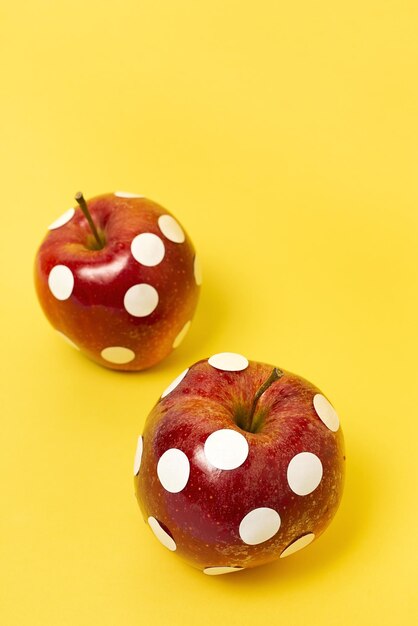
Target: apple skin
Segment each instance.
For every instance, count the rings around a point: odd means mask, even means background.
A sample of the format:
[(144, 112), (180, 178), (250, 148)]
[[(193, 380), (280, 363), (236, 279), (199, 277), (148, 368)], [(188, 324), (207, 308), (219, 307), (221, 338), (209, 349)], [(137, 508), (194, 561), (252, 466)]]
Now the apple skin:
[[(259, 397), (255, 413), (256, 417), (264, 416), (264, 421), (258, 432), (247, 432), (236, 425), (237, 417), (250, 410), (256, 392), (271, 374), (273, 366), (251, 361), (243, 371), (223, 371), (211, 366), (206, 359), (193, 365), (175, 389), (160, 399), (147, 418), (143, 434), (139, 439), (134, 471), (136, 496), (145, 521), (155, 518), (172, 540), (167, 546), (192, 565), (207, 573), (220, 573), (258, 566), (278, 559), (294, 541), (310, 533), (317, 539), (334, 517), (342, 497), (345, 463), (343, 435), (340, 426), (334, 433), (318, 416), (313, 403), (314, 396), (325, 399), (316, 387), (299, 376), (286, 372)], [(212, 465), (205, 456), (205, 442), (209, 435), (220, 429), (234, 430), (244, 436), (248, 443), (249, 451), (245, 461), (236, 469), (220, 469)], [(288, 480), (289, 465), (295, 456), (306, 451), (317, 456), (322, 463), (323, 475), (318, 485), (310, 494), (298, 495), (290, 488)], [(260, 507), (270, 508), (280, 514), (281, 526), (274, 536), (255, 545), (248, 545), (240, 536), (240, 523), (249, 512)], [(176, 493), (168, 492), (161, 484), (157, 471), (159, 460), (166, 451), (175, 447), (185, 453), (190, 464), (190, 474), (185, 487)]]
[[(94, 239), (87, 221), (80, 208), (75, 209), (74, 215), (64, 224), (49, 231), (37, 252), (35, 263), (35, 286), (41, 307), (54, 328), (67, 338), (86, 355), (101, 365), (120, 370), (140, 370), (151, 367), (166, 357), (172, 350), (181, 331), (185, 334), (195, 311), (199, 294), (199, 277), (195, 270), (197, 257), (192, 243), (182, 227), (175, 232), (185, 239), (180, 242), (166, 238), (159, 226), (159, 216), (171, 216), (169, 212), (156, 203), (143, 197), (118, 197), (116, 193), (98, 196), (88, 201), (88, 207), (95, 225), (104, 238), (105, 244), (102, 249), (93, 249)], [(158, 295), (158, 303), (150, 314), (138, 316), (127, 311), (124, 302), (127, 291), (134, 285), (149, 284)], [(145, 265), (134, 258), (131, 247), (134, 238), (143, 233), (151, 233), (159, 238), (163, 245), (154, 239), (164, 254), (162, 260), (152, 266)], [(49, 285), (49, 276), (54, 266), (65, 266), (71, 271), (74, 283), (70, 296), (62, 300), (55, 297)], [(109, 348), (122, 348), (122, 350), (106, 350)], [(69, 286), (64, 279), (64, 290)], [(135, 307), (141, 306), (136, 298)]]

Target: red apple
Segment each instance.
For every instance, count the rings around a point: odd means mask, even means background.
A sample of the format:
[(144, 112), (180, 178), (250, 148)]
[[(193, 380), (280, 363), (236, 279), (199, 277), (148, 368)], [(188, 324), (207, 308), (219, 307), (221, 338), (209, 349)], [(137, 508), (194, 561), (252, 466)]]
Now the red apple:
[(147, 419), (143, 435), (139, 437), (134, 465), (136, 495), (145, 520), (162, 544), (205, 573), (211, 575), (251, 568), (289, 555), (306, 546), (321, 535), (335, 514), (342, 496), (345, 460), (343, 437), (335, 410), (319, 389), (301, 377), (266, 364), (255, 362), (235, 353), (222, 353), (196, 363), (179, 375), (165, 391)]
[(50, 225), (49, 231), (37, 253), (35, 265), (35, 284), (40, 303), (47, 317), (55, 329), (90, 358), (102, 365), (118, 370), (142, 370), (159, 362), (178, 346), (188, 331), (197, 303), (201, 279), (199, 265), (192, 243), (182, 227), (166, 209), (142, 196), (121, 191), (92, 198), (87, 204), (81, 193), (75, 196), (81, 208), (72, 208)]

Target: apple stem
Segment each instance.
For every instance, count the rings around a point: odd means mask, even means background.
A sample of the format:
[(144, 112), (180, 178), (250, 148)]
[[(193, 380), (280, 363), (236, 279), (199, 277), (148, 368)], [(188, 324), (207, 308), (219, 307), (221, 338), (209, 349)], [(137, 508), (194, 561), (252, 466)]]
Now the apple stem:
[(85, 199), (82, 192), (76, 192), (75, 198), (88, 222), (88, 223), (100, 249), (104, 247), (103, 241), (101, 239), (92, 218)]
[(252, 433), (253, 420), (257, 405), (258, 402), (263, 393), (276, 381), (281, 378), (285, 373), (278, 368), (274, 368), (268, 378), (261, 386), (257, 391), (253, 399), (253, 400), (248, 420), (249, 422), (249, 426), (248, 431)]

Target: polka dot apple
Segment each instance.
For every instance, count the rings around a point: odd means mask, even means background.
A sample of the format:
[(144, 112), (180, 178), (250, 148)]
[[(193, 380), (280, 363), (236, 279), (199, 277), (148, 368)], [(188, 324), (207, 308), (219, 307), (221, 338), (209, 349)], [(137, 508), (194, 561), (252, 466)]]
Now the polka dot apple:
[(165, 391), (147, 419), (144, 431), (138, 440), (134, 463), (136, 495), (145, 520), (158, 540), (165, 546), (208, 575), (224, 574), (258, 566), (301, 550), (321, 535), (335, 514), (342, 496), (345, 460), (343, 438), (337, 414), (328, 400), (315, 386), (298, 376), (263, 363), (249, 362), (242, 354), (220, 353), (197, 363), (180, 374)]
[(142, 196), (126, 192), (117, 192), (95, 197), (87, 203), (80, 192), (76, 197), (79, 207), (69, 209), (49, 226), (49, 232), (37, 252), (35, 266), (35, 284), (40, 303), (48, 319), (64, 339), (101, 365), (120, 370), (140, 370), (156, 364), (179, 346), (189, 330), (198, 299), (201, 281), (200, 267), (191, 241), (178, 221), (161, 206)]

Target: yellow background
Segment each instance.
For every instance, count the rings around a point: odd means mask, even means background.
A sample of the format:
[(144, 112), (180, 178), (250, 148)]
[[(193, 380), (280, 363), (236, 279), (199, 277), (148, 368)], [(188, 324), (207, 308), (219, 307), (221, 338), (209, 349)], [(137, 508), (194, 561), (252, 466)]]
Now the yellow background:
[[(6, 626), (101, 626), (250, 624), (407, 626), (417, 618), (417, 425), (418, 45), (418, 6), (415, 0), (294, 1), (182, 0), (46, 0), (0, 4), (1, 246), (1, 368), (2, 402), (0, 444), (0, 622)], [(155, 400), (176, 375), (195, 360), (226, 349), (297, 372), (321, 387), (339, 410), (347, 445), (347, 478), (344, 500), (334, 523), (318, 542), (296, 555), (269, 567), (211, 579), (190, 568), (161, 546), (143, 523), (133, 496), (132, 467), (136, 439)], [(63, 343), (49, 327), (37, 303), (32, 283), (32, 259), (49, 223), (71, 206), (78, 188), (88, 197), (118, 188), (145, 194), (169, 208), (188, 230), (203, 260), (204, 282), (199, 308), (188, 338), (176, 353), (150, 371), (129, 376), (99, 368)]]

